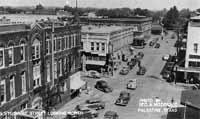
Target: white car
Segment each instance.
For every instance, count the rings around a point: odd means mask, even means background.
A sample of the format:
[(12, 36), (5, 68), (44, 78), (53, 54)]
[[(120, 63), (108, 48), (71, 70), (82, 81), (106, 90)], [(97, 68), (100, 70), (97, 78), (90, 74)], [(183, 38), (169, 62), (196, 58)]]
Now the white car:
[(131, 89), (135, 90), (137, 87), (137, 79), (132, 79), (128, 81), (127, 85), (127, 89)]
[(167, 61), (170, 57), (170, 55), (165, 55), (161, 58), (165, 61)]

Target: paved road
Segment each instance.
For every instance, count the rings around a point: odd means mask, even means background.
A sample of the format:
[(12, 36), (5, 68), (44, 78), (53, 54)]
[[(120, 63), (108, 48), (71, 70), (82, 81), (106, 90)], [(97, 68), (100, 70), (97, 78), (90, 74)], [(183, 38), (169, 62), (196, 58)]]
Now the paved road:
[[(169, 35), (168, 38), (164, 38), (167, 39), (168, 43), (167, 44), (166, 40), (162, 40), (158, 41), (161, 45), (160, 49), (150, 48), (148, 43), (144, 49), (140, 49), (135, 52), (137, 52), (141, 51), (144, 52), (144, 57), (142, 61), (142, 63), (147, 69), (147, 73), (143, 76), (137, 76), (136, 73), (137, 69), (138, 71), (138, 66), (134, 67), (134, 69), (130, 71), (128, 75), (124, 76), (122, 76), (117, 73), (116, 74), (113, 78), (105, 78), (108, 82), (113, 88), (114, 90), (112, 93), (106, 94), (95, 89), (93, 87), (96, 81), (96, 79), (92, 79), (86, 78), (86, 79), (89, 83), (90, 87), (92, 87), (93, 93), (92, 95), (88, 96), (83, 95), (80, 99), (78, 98), (72, 103), (67, 104), (61, 109), (60, 110), (64, 111), (68, 111), (72, 110), (75, 106), (75, 105), (83, 102), (87, 99), (91, 97), (98, 96), (104, 101), (106, 102), (106, 109), (99, 112), (100, 114), (98, 118), (99, 119), (103, 119), (103, 116), (106, 111), (111, 110), (116, 111), (119, 115), (121, 119), (134, 119), (132, 118), (139, 119), (166, 119), (166, 112), (139, 112), (138, 109), (140, 109), (139, 104), (139, 100), (144, 99), (155, 99), (155, 97), (159, 97), (162, 101), (166, 103), (171, 101), (172, 97), (173, 97), (175, 101), (179, 104), (180, 104), (180, 97), (182, 88), (173, 85), (166, 82), (161, 78), (160, 73), (165, 63), (166, 62), (162, 61), (162, 56), (165, 54), (174, 54), (175, 52), (175, 48), (173, 47), (176, 40), (174, 39), (169, 39), (170, 37)], [(118, 98), (119, 94), (122, 90), (127, 90), (125, 86), (128, 81), (128, 79), (132, 79), (130, 78), (137, 78), (138, 80), (137, 84), (138, 86), (136, 90), (128, 90), (131, 94), (131, 99), (128, 105), (125, 107), (118, 106), (114, 105), (115, 100)]]

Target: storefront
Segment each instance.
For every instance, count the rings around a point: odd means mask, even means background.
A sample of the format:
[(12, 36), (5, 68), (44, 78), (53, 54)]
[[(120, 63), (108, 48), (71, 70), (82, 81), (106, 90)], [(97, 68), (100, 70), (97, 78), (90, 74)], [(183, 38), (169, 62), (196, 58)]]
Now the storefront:
[(144, 35), (139, 35), (141, 36), (136, 36), (133, 41), (133, 46), (136, 48), (144, 48), (145, 44), (145, 40)]
[(86, 82), (81, 79), (81, 72), (78, 72), (70, 76), (70, 83), (71, 97), (72, 99), (79, 95), (81, 92), (80, 93), (81, 90), (86, 88)]

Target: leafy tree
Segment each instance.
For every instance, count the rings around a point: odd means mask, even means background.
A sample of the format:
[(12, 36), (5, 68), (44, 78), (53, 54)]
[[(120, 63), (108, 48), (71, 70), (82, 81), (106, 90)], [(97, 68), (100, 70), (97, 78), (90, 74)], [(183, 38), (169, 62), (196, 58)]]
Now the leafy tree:
[(39, 4), (35, 6), (37, 7), (35, 9), (37, 10), (41, 10), (45, 8), (40, 4)]
[(163, 21), (164, 25), (164, 27), (171, 29), (173, 29), (175, 25), (176, 26), (178, 24), (179, 20), (179, 12), (176, 7), (175, 5), (174, 7), (170, 8), (170, 9), (164, 17)]

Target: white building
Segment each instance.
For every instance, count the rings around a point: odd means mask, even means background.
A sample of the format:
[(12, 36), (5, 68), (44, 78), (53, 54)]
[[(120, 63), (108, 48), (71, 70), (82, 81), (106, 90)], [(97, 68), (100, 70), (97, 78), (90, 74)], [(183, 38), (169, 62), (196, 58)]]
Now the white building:
[(105, 68), (106, 65), (109, 65), (108, 59), (110, 59), (111, 55), (114, 55), (114, 57), (117, 57), (115, 52), (116, 52), (121, 49), (121, 48), (130, 44), (133, 42), (133, 34), (134, 28), (132, 27), (111, 26), (110, 26), (83, 26), (82, 29), (82, 33), (83, 53), (83, 63), (84, 67), (88, 70), (92, 69), (95, 70), (99, 70), (99, 72), (101, 68)]
[(196, 16), (198, 17), (192, 17), (190, 20), (188, 27), (187, 43), (186, 48), (185, 65), (185, 67), (178, 67), (178, 71), (184, 72), (184, 79), (188, 79), (189, 80), (193, 79), (194, 80), (199, 81), (200, 73), (200, 16)]

